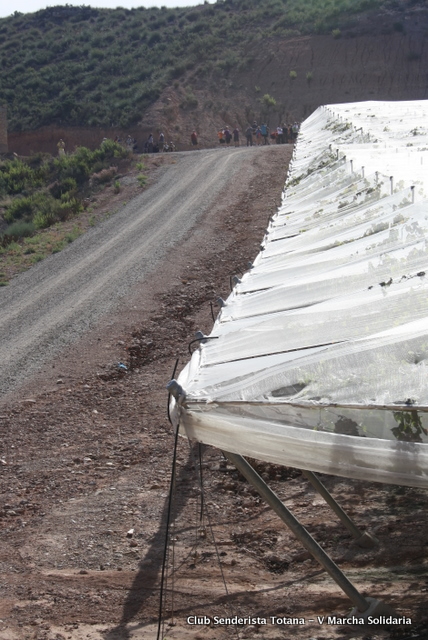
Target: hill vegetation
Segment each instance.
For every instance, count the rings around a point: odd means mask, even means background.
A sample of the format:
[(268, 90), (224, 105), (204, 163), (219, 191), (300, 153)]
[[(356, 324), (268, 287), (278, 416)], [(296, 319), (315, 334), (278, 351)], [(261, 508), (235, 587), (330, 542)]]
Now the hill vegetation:
[(120, 145), (110, 140), (105, 140), (98, 149), (92, 151), (84, 147), (79, 147), (74, 153), (54, 158), (47, 154), (37, 154), (25, 159), (15, 158), (11, 160), (6, 159), (0, 162), (0, 246), (7, 247), (14, 239), (33, 235), (36, 230), (51, 227), (54, 223), (63, 221), (82, 210), (82, 201), (93, 189), (107, 182), (111, 183), (118, 171), (118, 163), (129, 156), (129, 151)]
[[(205, 4), (190, 8), (95, 9), (88, 6), (74, 7), (68, 5), (48, 8), (32, 14), (16, 13), (0, 21), (0, 102), (8, 105), (9, 131), (25, 131), (46, 125), (127, 127), (138, 122), (146, 109), (156, 101), (167, 86), (181, 83), (184, 90), (183, 107), (196, 107), (197, 101), (192, 89), (192, 82), (225, 77), (233, 70), (251, 70), (259, 43), (269, 38), (283, 39), (302, 34), (332, 34), (332, 38), (340, 38), (342, 29), (351, 29), (362, 12), (384, 8), (399, 9), (410, 3), (403, 0), (217, 0), (216, 4)], [(402, 23), (396, 22), (397, 31), (404, 29)], [(410, 4), (423, 4), (421, 0), (412, 0)]]

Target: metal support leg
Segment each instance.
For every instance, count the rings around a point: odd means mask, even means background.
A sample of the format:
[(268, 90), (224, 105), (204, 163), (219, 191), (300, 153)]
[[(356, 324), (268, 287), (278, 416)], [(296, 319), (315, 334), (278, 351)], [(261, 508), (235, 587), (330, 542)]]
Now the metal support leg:
[(294, 516), (285, 506), (245, 459), (241, 456), (236, 454), (224, 451), (225, 456), (257, 490), (264, 499), (291, 530), (298, 539), (311, 554), (323, 567), (350, 599), (355, 606), (355, 609), (360, 615), (370, 610), (374, 609), (377, 611), (383, 608), (388, 609), (383, 603), (370, 599), (365, 599), (352, 584), (343, 573)]
[(305, 476), (315, 489), (325, 500), (336, 514), (344, 525), (350, 532), (355, 539), (358, 545), (364, 548), (372, 548), (378, 544), (377, 539), (368, 532), (363, 532), (358, 528), (336, 501), (316, 475), (313, 472), (302, 470), (302, 474)]

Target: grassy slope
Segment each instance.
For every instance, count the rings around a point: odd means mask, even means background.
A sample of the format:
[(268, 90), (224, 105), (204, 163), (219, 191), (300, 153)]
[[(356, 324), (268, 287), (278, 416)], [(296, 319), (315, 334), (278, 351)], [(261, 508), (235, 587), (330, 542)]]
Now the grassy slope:
[[(0, 21), (0, 102), (7, 103), (10, 131), (26, 130), (52, 124), (126, 127), (138, 121), (148, 106), (154, 103), (164, 88), (190, 72), (199, 78), (218, 73), (222, 75), (233, 69), (250, 69), (255, 59), (258, 39), (270, 37), (285, 37), (302, 33), (328, 33), (345, 25), (349, 27), (361, 11), (409, 4), (402, 0), (218, 0), (216, 4), (181, 9), (151, 8), (103, 10), (71, 6), (48, 8), (32, 14), (15, 14)], [(196, 101), (190, 86), (183, 100), (188, 106)], [(412, 0), (415, 5), (423, 0)]]

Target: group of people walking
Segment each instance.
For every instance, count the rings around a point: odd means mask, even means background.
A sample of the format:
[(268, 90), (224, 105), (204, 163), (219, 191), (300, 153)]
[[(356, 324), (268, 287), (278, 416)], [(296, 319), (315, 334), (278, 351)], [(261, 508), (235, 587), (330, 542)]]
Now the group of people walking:
[[(265, 122), (259, 126), (255, 120), (252, 125), (248, 125), (244, 133), (247, 146), (276, 143), (278, 144), (289, 143), (294, 143), (297, 137), (299, 130), (299, 125), (296, 121), (293, 125), (287, 124), (280, 125), (271, 131)], [(153, 153), (169, 151), (176, 151), (176, 146), (171, 142), (167, 144), (164, 133), (160, 130), (156, 140), (152, 132), (143, 144), (142, 153)], [(233, 129), (228, 126), (219, 129), (217, 133), (218, 142), (222, 146), (228, 147), (232, 145), (236, 147), (240, 147), (241, 132), (237, 125)], [(138, 152), (138, 148), (136, 139), (128, 135), (124, 141), (117, 135), (114, 140), (119, 143), (124, 144), (132, 151)], [(190, 135), (190, 143), (193, 148), (198, 147), (198, 134), (195, 128)], [(65, 144), (61, 139), (57, 145), (59, 156), (64, 155), (65, 151)]]
[[(280, 125), (271, 131), (265, 122), (259, 126), (256, 121), (253, 124), (248, 126), (244, 133), (247, 146), (276, 143), (278, 144), (289, 143), (294, 143), (297, 137), (299, 130), (299, 125), (296, 121), (293, 125), (289, 124), (284, 124)], [(230, 146), (232, 142), (235, 147), (240, 146), (240, 131), (237, 125), (232, 131), (229, 127), (218, 130), (217, 134), (218, 140), (220, 145)]]
[(226, 146), (230, 146), (230, 143), (233, 141), (235, 147), (239, 146), (240, 140), (240, 132), (237, 126), (231, 131), (228, 126), (223, 129), (219, 129), (217, 134), (219, 143), (220, 145), (224, 144)]
[(172, 141), (168, 143), (166, 142), (164, 133), (161, 131), (159, 135), (157, 140), (155, 140), (153, 133), (150, 133), (148, 138), (144, 144), (143, 153), (155, 153), (162, 152), (175, 151), (176, 147)]
[(297, 138), (299, 130), (299, 125), (296, 121), (293, 125), (289, 124), (281, 124), (271, 131), (266, 123), (259, 125), (254, 120), (253, 124), (248, 126), (245, 133), (246, 136), (247, 146), (266, 144), (274, 143), (281, 144), (294, 143)]

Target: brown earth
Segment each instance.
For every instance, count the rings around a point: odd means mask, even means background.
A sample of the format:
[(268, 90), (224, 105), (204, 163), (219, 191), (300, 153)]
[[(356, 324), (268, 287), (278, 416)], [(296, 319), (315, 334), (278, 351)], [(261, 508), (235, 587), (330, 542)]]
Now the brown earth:
[[(244, 271), (257, 252), (269, 216), (278, 205), (292, 148), (287, 145), (259, 155), (253, 150), (232, 191), (225, 192), (184, 243), (171, 252), (154, 277), (142, 283), (124, 300), (120, 313), (107, 319), (0, 405), (1, 443), (1, 564), (0, 640), (137, 640), (157, 638), (160, 581), (173, 451), (173, 433), (166, 416), (166, 385), (178, 357), (180, 369), (188, 360), (188, 345), (197, 329), (208, 333), (212, 324), (210, 305), (217, 295), (227, 296), (230, 275)], [(163, 612), (162, 639), (268, 638), (393, 639), (428, 638), (426, 599), (428, 586), (427, 493), (423, 490), (374, 484), (323, 476), (324, 482), (362, 529), (370, 528), (380, 540), (376, 549), (360, 549), (298, 471), (256, 462), (257, 469), (362, 592), (391, 604), (413, 623), (403, 627), (362, 629), (341, 625), (318, 624), (316, 616), (345, 615), (351, 603), (216, 449), (197, 447), (180, 438)], [(265, 617), (268, 624), (209, 626), (187, 624), (187, 616)], [(306, 624), (271, 624), (269, 616), (303, 618)], [(128, 366), (126, 374), (117, 368), (119, 360)], [(198, 471), (202, 470), (203, 492), (199, 489)]]

